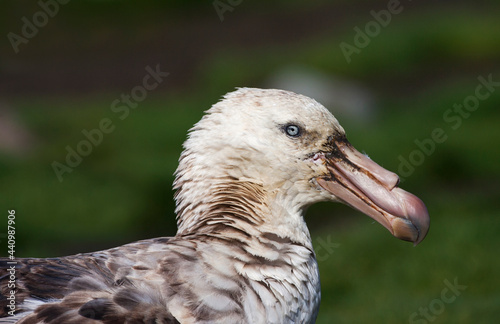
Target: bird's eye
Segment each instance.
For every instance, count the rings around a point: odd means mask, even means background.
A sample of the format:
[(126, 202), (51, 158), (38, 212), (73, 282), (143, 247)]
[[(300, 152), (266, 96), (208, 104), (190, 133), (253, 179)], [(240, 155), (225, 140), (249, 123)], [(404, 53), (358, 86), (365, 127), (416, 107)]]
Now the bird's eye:
[(297, 137), (301, 135), (301, 130), (299, 126), (295, 125), (289, 125), (285, 126), (285, 128), (286, 134), (292, 137)]

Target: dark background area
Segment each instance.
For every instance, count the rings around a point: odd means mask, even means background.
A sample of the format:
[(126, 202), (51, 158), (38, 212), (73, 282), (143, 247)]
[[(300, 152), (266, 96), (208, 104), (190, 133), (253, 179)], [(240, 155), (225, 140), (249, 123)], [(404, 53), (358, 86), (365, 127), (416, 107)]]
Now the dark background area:
[[(209, 1), (69, 1), (66, 5), (52, 0), (40, 1), (3, 1), (0, 16), (0, 217), (0, 256), (7, 256), (7, 210), (16, 209), (16, 257), (50, 257), (104, 249), (140, 239), (176, 234), (172, 181), (187, 130), (224, 94), (240, 86), (288, 89), (315, 97), (337, 116), (354, 146), (388, 169), (400, 173), (403, 188), (418, 195), (427, 205), (431, 218), (431, 228), (427, 238), (417, 248), (394, 239), (384, 228), (365, 216), (339, 204), (321, 204), (311, 207), (306, 217), (320, 263), (323, 297), (318, 323), (472, 323), (494, 323), (500, 315), (499, 234), (500, 134), (500, 69), (500, 4), (496, 1), (400, 1), (397, 14), (385, 16), (385, 27), (373, 17), (389, 10), (390, 1)], [(53, 169), (54, 162), (65, 163), (69, 147), (74, 150), (86, 139), (82, 131), (96, 129), (104, 118), (112, 121), (114, 129), (60, 181)], [(112, 110), (113, 102), (140, 86), (149, 66), (170, 74), (124, 117)], [(39, 18), (36, 35), (22, 35), (26, 21), (32, 23)], [(42, 2), (54, 11), (44, 22)], [(343, 52), (347, 43), (358, 51), (347, 57)], [(447, 284), (455, 282), (467, 288), (453, 292)], [(439, 128), (445, 136), (436, 142), (431, 135)], [(478, 102), (470, 111), (454, 107)], [(487, 98), (479, 99), (475, 91), (480, 85)], [(12, 34), (26, 41), (12, 46)], [(481, 80), (493, 80), (488, 89)]]

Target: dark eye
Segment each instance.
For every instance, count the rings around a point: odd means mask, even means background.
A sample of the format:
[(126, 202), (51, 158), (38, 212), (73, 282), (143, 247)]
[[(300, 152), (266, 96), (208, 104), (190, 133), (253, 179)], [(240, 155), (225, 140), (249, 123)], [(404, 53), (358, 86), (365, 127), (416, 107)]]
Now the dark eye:
[(299, 126), (295, 125), (288, 125), (284, 127), (287, 134), (288, 135), (292, 137), (299, 137), (301, 134), (301, 130)]

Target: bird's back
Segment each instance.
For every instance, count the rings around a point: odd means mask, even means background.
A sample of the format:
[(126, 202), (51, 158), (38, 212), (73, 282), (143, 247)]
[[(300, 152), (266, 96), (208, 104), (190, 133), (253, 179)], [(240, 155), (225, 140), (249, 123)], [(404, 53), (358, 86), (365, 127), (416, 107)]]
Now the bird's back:
[[(162, 258), (160, 253), (147, 253), (149, 247), (168, 246), (169, 238), (159, 238), (130, 244), (104, 251), (57, 258), (37, 259), (33, 258), (17, 259), (14, 273), (16, 278), (15, 287), (15, 310), (16, 318), (22, 318), (21, 323), (95, 323), (95, 318), (107, 323), (132, 323), (135, 318), (141, 318), (138, 322), (144, 322), (144, 311), (161, 302), (161, 298), (154, 299), (154, 294), (148, 294), (149, 300), (144, 300), (143, 290), (147, 288), (142, 282), (151, 284), (155, 281), (143, 280), (135, 281), (133, 276), (141, 272), (150, 274), (155, 271), (141, 262), (141, 254), (147, 254), (146, 263)], [(0, 280), (1, 289), (0, 310), (0, 324), (7, 316), (12, 315), (10, 304), (8, 283), (10, 276), (8, 260), (2, 259)], [(162, 323), (176, 323), (170, 315), (172, 321), (162, 321)], [(139, 306), (141, 314), (134, 314), (134, 310), (139, 313)], [(168, 319), (168, 312), (163, 317)]]

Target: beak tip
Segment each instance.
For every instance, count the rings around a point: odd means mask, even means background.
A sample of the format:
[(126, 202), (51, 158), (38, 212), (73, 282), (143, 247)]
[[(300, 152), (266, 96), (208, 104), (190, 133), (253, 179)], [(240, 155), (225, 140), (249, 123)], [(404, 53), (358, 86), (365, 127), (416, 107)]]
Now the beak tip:
[(416, 246), (422, 242), (425, 238), (428, 232), (429, 228), (429, 223), (425, 224), (427, 225), (421, 227), (417, 227), (418, 233), (417, 239), (414, 243), (414, 246)]
[[(393, 230), (393, 234), (396, 238), (407, 241), (412, 242), (415, 247), (422, 242), (426, 236), (428, 232), (429, 228), (428, 215), (427, 217), (427, 222), (417, 222), (419, 221), (414, 219), (398, 218), (394, 219), (392, 223)], [(426, 218), (425, 217), (421, 215), (422, 218)]]
[(405, 208), (405, 213), (396, 218), (393, 225), (395, 236), (401, 239), (413, 242), (415, 246), (424, 240), (428, 232), (430, 224), (430, 218), (426, 207), (422, 200), (415, 196), (399, 188), (393, 191), (399, 196)]

